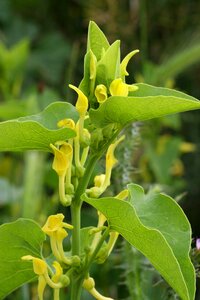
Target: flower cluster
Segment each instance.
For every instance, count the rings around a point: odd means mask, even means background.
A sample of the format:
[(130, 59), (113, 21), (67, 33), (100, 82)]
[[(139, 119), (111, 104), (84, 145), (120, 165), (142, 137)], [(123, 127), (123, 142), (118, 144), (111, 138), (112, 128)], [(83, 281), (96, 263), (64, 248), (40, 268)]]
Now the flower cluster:
[[(52, 264), (52, 267), (48, 265), (45, 259), (38, 258), (31, 255), (22, 256), (22, 260), (27, 261), (32, 261), (33, 265), (33, 270), (36, 275), (38, 275), (38, 292), (39, 300), (43, 300), (44, 291), (47, 284), (49, 286), (54, 290), (54, 300), (59, 300), (59, 292), (62, 287), (67, 287), (70, 283), (69, 275), (71, 268), (80, 264), (80, 260), (78, 256), (71, 257), (67, 257), (63, 249), (63, 242), (64, 238), (68, 236), (66, 229), (73, 229), (73, 226), (67, 223), (63, 222), (64, 216), (63, 214), (50, 215), (42, 229), (45, 234), (50, 237), (51, 249), (53, 254), (56, 259)], [(63, 274), (63, 267), (67, 270), (66, 274)]]

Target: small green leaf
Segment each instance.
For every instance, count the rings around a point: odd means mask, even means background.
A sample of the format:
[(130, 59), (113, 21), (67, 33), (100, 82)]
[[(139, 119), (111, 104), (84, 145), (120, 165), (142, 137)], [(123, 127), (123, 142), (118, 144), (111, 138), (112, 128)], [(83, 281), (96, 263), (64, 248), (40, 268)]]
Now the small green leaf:
[(111, 82), (116, 78), (120, 77), (120, 42), (121, 41), (117, 40), (109, 47), (102, 58), (97, 64), (97, 74), (96, 78), (97, 84), (103, 84), (109, 87)]
[(0, 299), (3, 299), (11, 292), (25, 283), (34, 280), (36, 276), (33, 271), (32, 262), (22, 261), (21, 257), (25, 255), (31, 255), (37, 257), (41, 257), (41, 250), (42, 244), (45, 239), (45, 236), (40, 227), (36, 223), (31, 220), (27, 219), (18, 219), (17, 221), (10, 223), (5, 224), (0, 226), (0, 292)]
[(137, 92), (132, 93), (132, 96), (126, 97), (113, 96), (108, 99), (96, 110), (92, 109), (90, 111), (90, 117), (95, 126), (99, 127), (103, 127), (111, 123), (117, 123), (121, 125), (121, 126), (125, 126), (129, 123), (136, 121), (142, 121), (180, 112), (198, 109), (200, 108), (200, 101), (188, 95), (178, 91), (165, 88), (157, 88), (149, 85), (143, 84), (136, 84), (139, 88)]
[(97, 59), (97, 61), (100, 60), (102, 53), (103, 49), (106, 50), (108, 49), (109, 45), (109, 44), (106, 37), (99, 27), (97, 25), (95, 22), (91, 21), (89, 25), (88, 33), (87, 52), (91, 49)]
[(119, 232), (126, 240), (145, 255), (165, 279), (180, 296), (184, 300), (194, 300), (195, 282), (194, 269), (189, 258), (189, 253), (191, 238), (191, 231), (189, 223), (181, 209), (175, 201), (169, 197), (164, 195), (152, 195), (150, 199), (143, 199), (144, 196), (140, 188), (135, 188), (135, 185), (129, 185), (129, 189), (131, 196), (131, 203), (127, 201), (123, 201), (115, 198), (108, 198), (94, 199), (84, 196), (83, 200), (90, 204), (103, 213), (106, 217), (112, 230)]
[(87, 52), (84, 58), (84, 75), (82, 80), (79, 86), (79, 87), (84, 94), (88, 97), (89, 96), (90, 88), (90, 52)]
[(78, 113), (73, 105), (68, 103), (60, 102), (54, 102), (47, 107), (44, 111), (38, 114), (30, 116), (20, 118), (0, 123), (0, 151), (22, 151), (32, 149), (46, 151), (51, 151), (49, 147), (49, 143), (54, 143), (59, 140), (65, 140), (71, 138), (75, 136), (75, 132), (73, 130), (65, 128), (58, 129), (57, 124), (58, 121), (65, 118), (72, 118), (75, 122), (78, 118)]

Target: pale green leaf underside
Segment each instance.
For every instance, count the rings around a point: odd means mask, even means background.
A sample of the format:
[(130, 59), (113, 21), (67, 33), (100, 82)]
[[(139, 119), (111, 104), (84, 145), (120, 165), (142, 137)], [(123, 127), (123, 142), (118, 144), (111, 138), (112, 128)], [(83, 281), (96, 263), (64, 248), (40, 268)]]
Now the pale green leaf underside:
[(149, 85), (143, 84), (138, 84), (139, 90), (133, 93), (132, 92), (132, 96), (126, 97), (116, 96), (112, 96), (97, 109), (96, 110), (92, 109), (90, 111), (90, 116), (93, 123), (98, 127), (103, 127), (111, 123), (117, 123), (124, 126), (131, 122), (138, 121), (142, 121), (180, 112), (198, 109), (200, 108), (200, 101), (192, 97), (181, 92), (165, 88), (157, 88)]
[[(190, 240), (190, 229), (180, 208), (176, 208), (173, 212), (176, 211), (175, 218), (178, 216), (179, 221), (184, 223), (180, 227), (179, 232), (173, 239), (180, 237), (180, 241), (176, 240), (176, 244), (173, 240), (169, 243), (170, 237), (166, 238), (167, 233), (167, 226), (163, 229), (166, 230), (166, 234), (163, 234), (163, 230), (153, 224), (151, 227), (145, 222), (135, 209), (129, 202), (110, 197), (108, 198), (94, 199), (84, 196), (84, 200), (103, 213), (106, 217), (112, 230), (119, 232), (124, 238), (146, 256), (165, 279), (180, 296), (184, 300), (194, 300), (194, 274), (193, 269), (188, 257), (188, 244)], [(183, 249), (179, 255), (178, 250), (182, 245)], [(185, 271), (188, 266), (188, 274), (185, 274)], [(187, 240), (186, 245), (182, 244)], [(190, 283), (185, 283), (187, 279)], [(172, 206), (177, 204), (173, 202)], [(156, 218), (153, 214), (152, 218)], [(167, 220), (167, 225), (170, 225)], [(180, 242), (179, 246), (176, 245)], [(180, 268), (180, 262), (182, 265)], [(185, 237), (183, 238), (185, 232)]]
[(62, 119), (67, 118), (71, 118), (76, 121), (78, 118), (78, 114), (74, 106), (68, 103), (60, 102), (56, 102), (51, 104), (42, 112), (38, 114), (30, 116), (18, 118), (18, 119), (2, 122), (0, 124), (0, 151), (15, 151), (32, 150), (50, 151), (49, 143), (54, 143), (60, 140), (65, 140), (75, 136), (75, 132), (73, 130), (65, 128), (59, 129), (57, 126), (57, 122)]
[(41, 246), (46, 237), (38, 225), (34, 222), (30, 220), (26, 219), (20, 219), (14, 222), (5, 224), (0, 226), (0, 292), (0, 299), (4, 299), (7, 295), (17, 288), (21, 286), (21, 285), (34, 279), (36, 276), (33, 271), (32, 264), (31, 262), (22, 261), (21, 257), (25, 255), (31, 255), (37, 257), (41, 257)]

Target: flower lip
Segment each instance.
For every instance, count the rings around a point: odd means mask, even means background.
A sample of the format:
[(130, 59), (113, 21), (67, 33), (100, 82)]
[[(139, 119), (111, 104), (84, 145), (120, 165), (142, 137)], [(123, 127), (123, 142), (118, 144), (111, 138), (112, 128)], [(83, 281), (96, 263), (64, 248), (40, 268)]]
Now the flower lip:
[(57, 213), (59, 214), (49, 216), (45, 224), (42, 228), (43, 232), (50, 236), (54, 233), (56, 232), (57, 233), (58, 231), (58, 235), (61, 239), (61, 236), (64, 236), (64, 232), (61, 230), (62, 228), (73, 229), (73, 226), (67, 223), (63, 222), (64, 216), (62, 213)]
[(27, 256), (22, 256), (21, 258), (22, 260), (31, 261), (33, 262), (33, 269), (35, 274), (40, 275), (44, 275), (47, 271), (47, 265), (45, 261), (39, 258), (31, 256), (32, 255), (25, 255)]

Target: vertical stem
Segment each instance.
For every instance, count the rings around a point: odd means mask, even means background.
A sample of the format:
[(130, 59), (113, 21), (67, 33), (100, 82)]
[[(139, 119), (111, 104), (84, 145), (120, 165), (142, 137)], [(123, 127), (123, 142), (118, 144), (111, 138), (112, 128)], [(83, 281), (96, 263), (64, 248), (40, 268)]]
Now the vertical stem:
[(77, 202), (73, 201), (71, 205), (71, 210), (72, 222), (74, 229), (73, 227), (72, 238), (72, 255), (79, 255), (80, 253), (80, 232), (81, 212), (81, 204), (77, 204)]
[[(81, 203), (74, 200), (71, 205), (71, 209), (72, 223), (74, 227), (72, 233), (72, 255), (80, 255), (80, 238), (81, 218)], [(81, 283), (82, 282), (77, 280), (77, 274), (72, 274), (71, 291), (71, 300), (80, 300), (82, 287)]]

